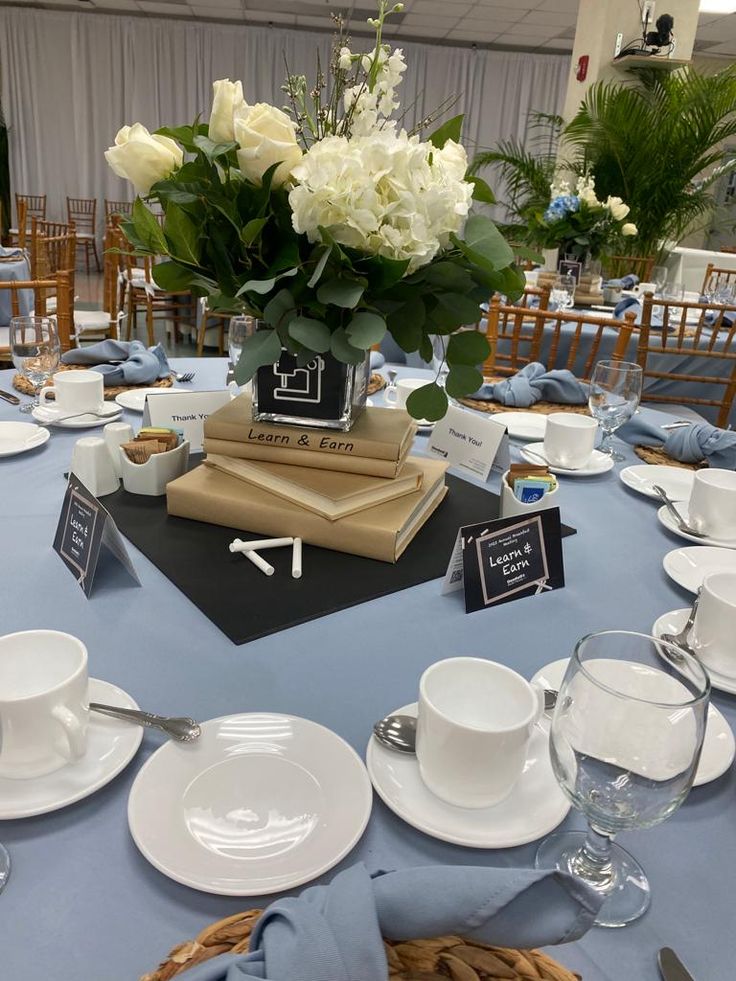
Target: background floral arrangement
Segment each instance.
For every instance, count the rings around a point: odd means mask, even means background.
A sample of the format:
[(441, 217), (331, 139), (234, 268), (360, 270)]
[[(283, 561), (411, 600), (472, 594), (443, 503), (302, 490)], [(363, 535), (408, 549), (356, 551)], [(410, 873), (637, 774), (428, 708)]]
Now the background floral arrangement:
[(413, 416), (435, 420), (445, 414), (448, 394), (458, 397), (474, 392), (483, 381), (477, 367), (489, 354), (483, 333), (458, 329), (479, 319), (479, 305), (497, 290), (513, 299), (522, 294), (524, 280), (508, 244), (487, 216), (470, 213), (472, 198), (492, 204), (493, 196), (482, 179), (467, 176), (467, 157), (460, 140), (462, 116), (453, 117), (425, 140), (419, 138), (431, 118), (409, 133), (390, 118), (399, 105), (395, 92), (406, 67), (401, 49), (391, 50), (381, 39), (385, 16), (397, 9), (380, 0), (372, 52), (353, 53), (340, 20), (327, 80), (318, 64), (316, 83), (310, 89), (304, 76), (286, 75), (286, 107), (246, 103), (241, 82), (216, 81), (209, 124), (163, 128), (152, 134), (140, 124), (123, 127), (105, 156), (114, 172), (130, 180), (147, 203), (158, 202), (165, 215), (162, 228), (140, 196), (123, 228), (136, 253), (168, 256), (154, 267), (154, 279), (163, 289), (190, 290), (208, 298), (211, 310), (252, 313), (264, 326), (247, 340), (235, 375), (242, 384), (261, 366), (277, 362), (283, 346), (303, 363), (327, 351), (344, 364), (359, 364), (388, 331), (403, 350), (433, 360), (433, 337), (440, 336), (449, 370), (444, 389), (434, 382), (414, 392), (406, 405)]

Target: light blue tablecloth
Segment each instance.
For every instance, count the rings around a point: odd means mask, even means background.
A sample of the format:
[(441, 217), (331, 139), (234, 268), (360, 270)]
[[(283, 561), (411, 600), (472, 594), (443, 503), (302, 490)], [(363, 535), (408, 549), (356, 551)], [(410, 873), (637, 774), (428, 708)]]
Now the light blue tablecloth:
[[(30, 271), (28, 260), (20, 257), (17, 261), (9, 262), (0, 262), (0, 282), (25, 281), (30, 280)], [(8, 327), (12, 314), (11, 293), (7, 290), (0, 289), (0, 327)], [(18, 298), (21, 317), (29, 315), (33, 307), (33, 294), (31, 290), (22, 290)]]
[[(2, 569), (0, 583), (0, 622), (3, 632), (40, 627), (71, 631), (89, 647), (91, 675), (117, 683), (154, 711), (208, 718), (241, 711), (283, 711), (313, 719), (337, 731), (363, 756), (373, 720), (416, 697), (418, 677), (427, 665), (450, 654), (475, 654), (508, 663), (528, 677), (548, 661), (567, 655), (586, 632), (613, 627), (649, 630), (658, 615), (688, 605), (691, 597), (667, 578), (662, 568), (662, 556), (685, 543), (656, 522), (656, 503), (627, 490), (613, 473), (586, 479), (561, 478), (561, 513), (579, 532), (564, 542), (567, 587), (467, 616), (460, 596), (441, 597), (436, 580), (236, 648), (140, 552), (128, 546), (144, 588), (131, 587), (124, 573), (102, 580), (89, 601), (51, 548), (73, 445), (79, 434), (55, 431), (47, 445), (29, 455), (0, 460)], [(194, 936), (209, 921), (268, 901), (264, 898), (222, 898), (198, 893), (163, 876), (140, 855), (127, 830), (127, 792), (140, 765), (162, 741), (158, 734), (146, 732), (140, 752), (124, 773), (97, 794), (62, 811), (31, 819), (0, 823), (0, 836), (15, 861), (12, 877), (0, 900), (0, 978), (4, 981), (135, 981), (176, 943)], [(693, 791), (685, 805), (661, 827), (620, 837), (645, 866), (653, 888), (652, 908), (642, 920), (622, 930), (594, 930), (576, 944), (553, 949), (554, 956), (592, 981), (657, 981), (656, 951), (666, 944), (677, 949), (697, 981), (726, 981), (733, 976), (733, 884), (736, 880), (736, 780), (733, 770), (717, 781)], [(437, 841), (410, 828), (377, 800), (365, 836), (339, 868), (363, 861), (370, 870), (441, 863), (530, 866), (537, 845), (498, 851), (470, 850)], [(223, 359), (175, 361), (176, 370), (197, 370), (194, 388), (222, 387), (226, 371)], [(736, 725), (736, 698), (715, 692), (713, 701)], [(18, 410), (0, 401), (0, 419), (19, 419)], [(562, 826), (583, 827), (582, 818), (573, 811)], [(2, 372), (0, 388), (9, 389), (11, 372)], [(627, 446), (628, 463), (639, 462)], [(125, 414), (137, 426), (141, 415)]]

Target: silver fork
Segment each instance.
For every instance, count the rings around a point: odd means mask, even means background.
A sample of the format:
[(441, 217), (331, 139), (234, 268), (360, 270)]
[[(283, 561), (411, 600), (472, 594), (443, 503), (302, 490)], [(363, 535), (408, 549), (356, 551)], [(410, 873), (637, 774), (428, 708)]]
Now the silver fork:
[(702, 533), (685, 522), (675, 506), (674, 502), (670, 499), (665, 490), (660, 485), (652, 485), (653, 489), (663, 502), (680, 529), (684, 532), (698, 538), (708, 538), (708, 535)]
[(686, 623), (680, 632), (676, 634), (662, 633), (661, 639), (682, 649), (693, 656), (697, 656), (688, 641), (689, 636), (695, 621), (698, 606), (702, 590), (702, 585), (698, 590)]
[(174, 371), (171, 371), (171, 376), (178, 382), (186, 383), (191, 382), (194, 378), (196, 373), (193, 370), (192, 372), (178, 373)]

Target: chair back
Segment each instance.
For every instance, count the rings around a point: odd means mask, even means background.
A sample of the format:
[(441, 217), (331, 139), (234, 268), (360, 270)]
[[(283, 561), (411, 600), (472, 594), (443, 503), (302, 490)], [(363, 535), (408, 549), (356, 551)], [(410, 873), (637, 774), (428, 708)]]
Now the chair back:
[(131, 215), (133, 204), (126, 201), (117, 201), (104, 199), (105, 218), (106, 224), (114, 215)]
[[(27, 195), (15, 193), (15, 197), (19, 231), (25, 227), (25, 222), (30, 218), (34, 216), (38, 218), (45, 219), (46, 215), (46, 207), (47, 195)], [(25, 206), (25, 220), (21, 222), (21, 216), (19, 208), (21, 201)]]
[[(646, 293), (643, 304), (637, 359), (643, 370), (645, 387), (647, 378), (672, 380), (692, 386), (693, 395), (678, 393), (676, 402), (696, 406), (710, 406), (718, 409), (717, 426), (726, 427), (736, 392), (736, 305), (712, 305), (654, 298), (652, 293)], [(683, 360), (680, 365), (660, 364), (660, 368), (654, 367), (657, 358), (671, 354)], [(646, 391), (645, 401), (672, 403), (672, 395), (651, 393)], [(708, 395), (707, 388), (717, 386), (718, 396)], [(661, 324), (651, 324), (655, 311), (661, 318)], [(729, 327), (726, 318), (727, 313), (733, 326)]]
[(31, 217), (31, 234), (30, 253), (31, 275), (32, 279), (40, 279), (60, 271), (67, 271), (73, 278), (76, 262), (76, 228), (74, 224), (48, 221)]
[[(543, 362), (548, 370), (565, 369), (572, 371), (583, 380), (590, 379), (607, 331), (615, 331), (617, 335), (611, 360), (625, 360), (635, 321), (635, 314), (631, 312), (625, 314), (624, 320), (600, 319), (563, 310), (553, 311), (542, 308), (535, 309), (501, 305), (499, 297), (493, 297), (489, 310), (487, 335), (491, 348), (491, 354), (483, 366), (484, 376), (513, 375), (525, 364), (538, 361)], [(505, 364), (505, 352), (499, 352), (499, 346), (509, 347), (512, 353)], [(528, 351), (523, 357), (518, 356), (522, 342)], [(582, 373), (574, 368), (584, 358)]]
[[(515, 306), (504, 306), (499, 294), (494, 295), (490, 303), (489, 316), (491, 310), (496, 311), (496, 319), (495, 332), (501, 343), (495, 345), (487, 365), (493, 360), (493, 371), (497, 374), (515, 374), (519, 369), (532, 360), (532, 347), (535, 339), (536, 321), (530, 320), (528, 314), (530, 310), (537, 309), (546, 310), (549, 303), (550, 287), (546, 285), (542, 287), (527, 286)], [(476, 329), (484, 330), (486, 317), (476, 325)]]
[(97, 200), (94, 198), (72, 198), (67, 196), (67, 213), (68, 223), (76, 226), (77, 232), (89, 233), (94, 235), (96, 231), (96, 218)]
[(32, 279), (27, 281), (0, 281), (0, 291), (9, 292), (10, 294), (12, 316), (20, 316), (20, 293), (31, 289), (34, 294), (34, 314), (38, 316), (47, 316), (47, 299), (49, 294), (56, 295), (56, 311), (51, 315), (56, 320), (62, 354), (72, 347), (73, 317), (73, 287), (71, 287), (68, 272), (62, 271), (55, 275), (41, 280)]
[(657, 257), (643, 257), (611, 255), (604, 260), (605, 278), (612, 279), (620, 278), (631, 273), (635, 274), (641, 282), (650, 282), (653, 268)]
[(118, 251), (122, 234), (117, 226), (111, 224), (106, 227), (104, 242), (103, 269), (103, 310), (109, 314), (111, 321), (116, 320), (119, 309), (119, 294), (118, 285), (121, 268), (121, 257)]
[(717, 267), (712, 262), (707, 265), (701, 290), (701, 295), (707, 295), (715, 292), (722, 287), (729, 288), (736, 287), (736, 268), (729, 268)]
[(17, 205), (17, 218), (18, 224), (17, 239), (19, 248), (25, 250), (27, 244), (28, 232), (27, 223), (28, 219), (27, 212), (27, 206), (25, 202), (21, 200)]

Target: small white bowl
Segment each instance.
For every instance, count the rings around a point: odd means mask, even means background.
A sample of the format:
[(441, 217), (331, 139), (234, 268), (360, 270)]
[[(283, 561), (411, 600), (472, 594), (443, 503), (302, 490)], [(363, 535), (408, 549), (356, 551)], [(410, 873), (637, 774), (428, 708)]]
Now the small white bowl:
[(172, 450), (163, 453), (153, 454), (144, 464), (136, 464), (129, 460), (123, 449), (119, 449), (121, 474), (124, 488), (131, 493), (150, 496), (161, 496), (165, 494), (167, 484), (185, 473), (188, 464), (190, 443), (184, 440), (179, 446)]
[(558, 494), (560, 485), (558, 480), (556, 488), (547, 492), (540, 500), (530, 503), (523, 503), (516, 497), (512, 489), (507, 485), (508, 470), (502, 475), (500, 505), (500, 517), (506, 517), (526, 514), (553, 507), (558, 506)]

